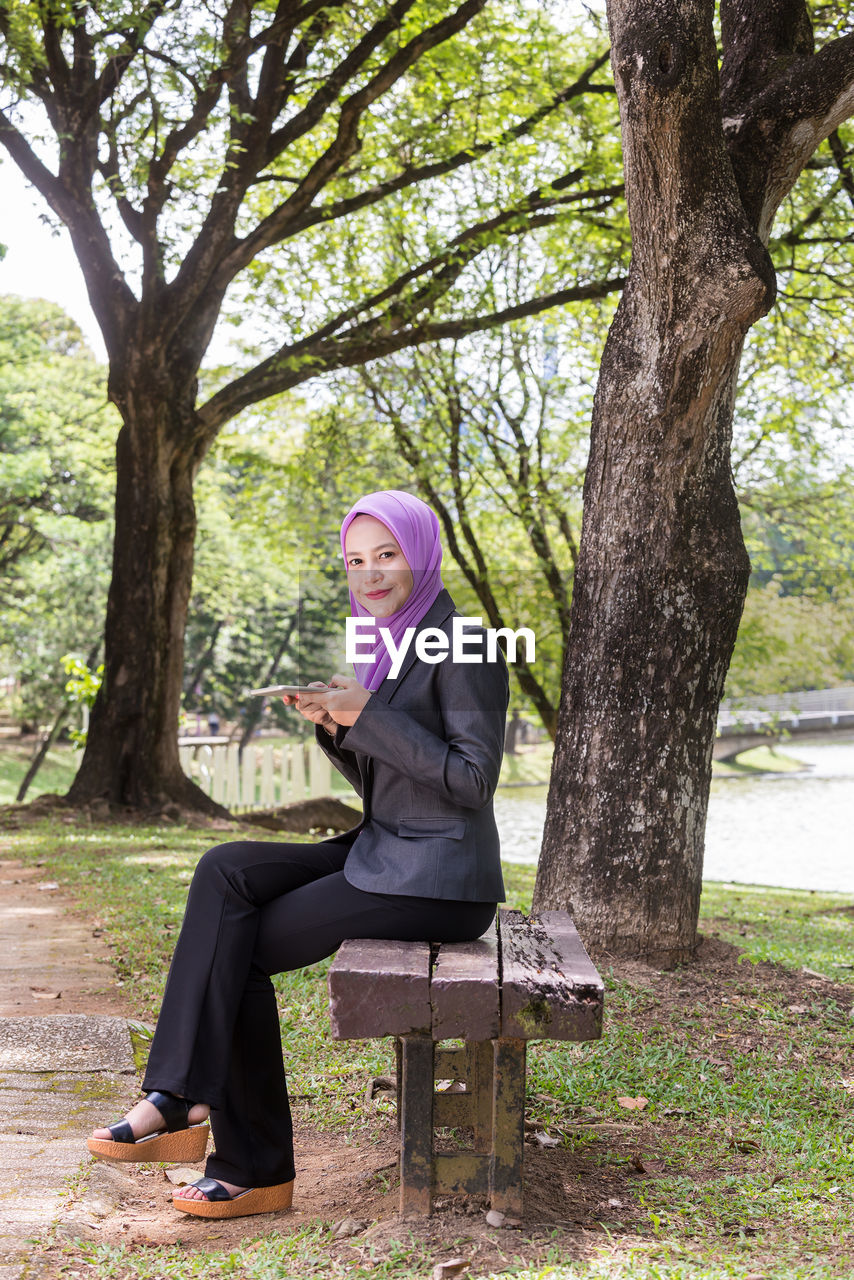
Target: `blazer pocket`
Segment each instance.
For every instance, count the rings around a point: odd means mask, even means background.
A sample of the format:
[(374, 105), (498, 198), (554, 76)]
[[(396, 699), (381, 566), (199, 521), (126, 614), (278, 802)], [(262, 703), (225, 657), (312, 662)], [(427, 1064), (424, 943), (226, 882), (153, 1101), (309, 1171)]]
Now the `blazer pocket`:
[(464, 839), (467, 826), (466, 820), (439, 816), (430, 818), (407, 818), (399, 821), (397, 832), (399, 837), (437, 837), (458, 840)]

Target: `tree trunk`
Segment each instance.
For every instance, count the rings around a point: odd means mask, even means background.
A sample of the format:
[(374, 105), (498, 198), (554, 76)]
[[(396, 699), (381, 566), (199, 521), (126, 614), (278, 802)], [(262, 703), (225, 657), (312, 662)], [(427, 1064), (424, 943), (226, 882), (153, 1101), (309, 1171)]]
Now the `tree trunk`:
[(621, 110), (633, 252), (630, 277), (605, 347), (594, 409), (580, 544), (546, 825), (533, 905), (573, 909), (582, 937), (596, 952), (642, 956), (666, 965), (686, 960), (694, 949), (716, 717), (750, 574), (730, 472), (730, 443), (735, 388), (744, 335), (773, 299), (773, 269), (741, 205), (723, 143), (711, 3), (618, 0), (609, 7), (615, 75)]
[(184, 682), (184, 689), (186, 693), (193, 694), (212, 661), (216, 647), (216, 643), (223, 625), (223, 619), (218, 619), (208, 637), (206, 646), (195, 667), (189, 674)]
[(67, 799), (80, 805), (97, 799), (156, 813), (173, 804), (219, 815), (227, 814), (184, 775), (179, 762), (177, 728), (182, 689), (184, 632), (191, 587), (196, 519), (192, 483), (204, 451), (193, 421), (194, 386), (182, 394), (170, 379), (157, 377), (154, 362), (139, 360), (133, 369), (111, 374), (110, 393), (124, 420), (117, 442), (116, 522), (113, 565), (105, 629), (104, 679), (91, 715), (83, 760)]
[[(295, 610), (288, 619), (285, 632), (261, 681), (261, 687), (267, 687), (275, 682), (280, 661), (288, 647), (300, 616), (299, 601)], [(250, 702), (239, 741), (240, 753), (248, 745), (261, 719), (266, 701), (265, 699), (254, 698)]]
[(16, 795), (16, 803), (23, 803), (26, 795), (48, 753), (70, 716), (70, 708), (65, 705), (59, 709), (49, 730), (43, 736), (29, 764)]
[[(57, 712), (53, 723), (49, 731), (45, 734), (30, 763), (16, 795), (16, 803), (22, 803), (29, 789), (46, 757), (47, 753), (58, 737), (60, 732), (70, 717), (71, 707), (66, 703)], [(97, 657), (101, 643), (100, 638), (90, 651), (86, 659), (86, 664), (90, 671), (94, 670)]]

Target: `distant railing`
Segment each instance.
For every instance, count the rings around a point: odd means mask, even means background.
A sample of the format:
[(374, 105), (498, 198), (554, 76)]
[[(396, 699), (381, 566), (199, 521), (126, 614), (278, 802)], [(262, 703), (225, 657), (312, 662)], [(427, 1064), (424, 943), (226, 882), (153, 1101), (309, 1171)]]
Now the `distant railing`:
[(182, 768), (211, 798), (232, 811), (272, 808), (302, 800), (329, 795), (331, 790), (331, 763), (315, 742), (246, 745), (241, 751), (238, 744), (180, 739), (179, 756)]
[(725, 701), (721, 705), (718, 721), (719, 728), (731, 725), (746, 725), (766, 723), (770, 721), (797, 721), (839, 716), (854, 712), (854, 686), (840, 686), (828, 689), (790, 692), (778, 695), (756, 696), (731, 703)]

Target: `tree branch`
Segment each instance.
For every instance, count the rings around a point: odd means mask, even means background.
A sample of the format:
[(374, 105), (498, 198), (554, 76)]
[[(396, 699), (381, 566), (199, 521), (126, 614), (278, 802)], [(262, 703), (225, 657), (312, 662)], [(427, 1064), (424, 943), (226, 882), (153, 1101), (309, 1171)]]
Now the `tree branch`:
[(812, 22), (805, 0), (785, 0), (769, 3), (765, 0), (721, 0), (720, 8), (722, 55), (721, 72), (721, 99), (725, 106), (724, 114), (734, 116), (749, 108), (756, 92), (757, 85), (767, 83), (773, 73), (779, 72), (780, 62), (813, 55), (814, 47)]
[[(483, 8), (487, 0), (465, 0), (455, 12), (420, 32), (388, 59), (383, 67), (373, 75), (365, 85), (350, 96), (341, 107), (335, 140), (311, 167), (295, 191), (252, 232), (236, 245), (217, 273), (219, 288), (227, 283), (262, 250), (292, 234), (291, 225), (300, 230), (297, 221), (332, 177), (359, 148), (358, 125), (366, 109), (390, 89), (427, 51), (446, 41), (460, 30)], [(380, 41), (375, 33), (390, 22), (378, 24), (329, 79), (334, 80), (352, 57), (362, 65), (372, 48), (359, 54), (362, 45), (376, 46)], [(268, 163), (292, 140), (289, 133), (301, 114), (272, 136), (268, 153)], [(323, 99), (328, 93), (328, 82), (315, 98)], [(398, 0), (404, 12), (413, 0)], [(321, 115), (327, 108), (320, 103), (316, 109)], [(356, 68), (346, 75), (351, 78)]]
[(839, 173), (842, 185), (849, 197), (850, 202), (854, 205), (854, 174), (851, 169), (850, 158), (841, 140), (838, 131), (834, 130), (828, 137), (829, 146)]
[[(504, 237), (530, 230), (553, 216), (546, 211), (608, 192), (614, 194), (622, 190), (622, 185), (614, 187), (576, 192), (562, 196), (544, 196), (539, 188), (530, 192), (519, 206), (499, 212), (492, 217), (471, 226), (453, 238), (441, 253), (403, 274), (381, 291), (364, 299), (333, 317), (312, 336), (314, 340), (330, 338), (343, 326), (365, 312), (399, 299), (398, 309), (408, 322), (449, 289), (467, 264), (482, 252), (490, 238), (496, 239), (499, 233)], [(550, 191), (560, 191), (583, 175), (583, 170), (576, 169), (551, 184)], [(405, 287), (431, 272), (433, 278), (421, 289), (403, 298)]]
[(0, 109), (0, 142), (26, 178), (40, 193), (53, 211), (68, 227), (85, 279), (91, 304), (103, 333), (111, 358), (121, 356), (127, 315), (138, 304), (113, 255), (108, 238), (93, 205), (72, 194), (56, 175), (51, 172), (35, 154), (27, 141), (4, 112)]
[[(390, 195), (420, 182), (448, 174), (483, 157), (499, 147), (529, 134), (533, 128), (562, 105), (585, 92), (598, 91), (602, 87), (590, 85), (590, 79), (609, 57), (609, 50), (595, 60), (574, 83), (556, 95), (547, 103), (514, 126), (503, 131), (491, 140), (462, 149), (444, 159), (418, 165), (410, 165), (392, 177), (353, 196), (334, 201), (305, 213), (302, 217), (289, 225), (287, 234), (291, 235), (317, 224), (334, 220), (375, 204)], [(268, 181), (291, 181), (274, 174), (267, 174), (255, 179), (257, 183)]]
[(319, 374), (357, 365), (425, 342), (456, 338), (491, 328), (572, 302), (604, 297), (623, 288), (627, 278), (623, 276), (582, 285), (575, 285), (507, 308), (482, 315), (437, 322), (426, 321), (418, 325), (406, 325), (396, 331), (389, 329), (385, 316), (365, 322), (338, 338), (319, 342), (315, 335), (289, 347), (285, 347), (219, 391), (199, 410), (198, 419), (205, 438), (212, 441), (221, 425), (247, 406), (290, 389)]
[(135, 26), (121, 30), (123, 43), (127, 46), (126, 50), (108, 59), (92, 88), (90, 101), (87, 105), (88, 111), (96, 110), (114, 93), (126, 71), (141, 48), (147, 35), (156, 19), (166, 10), (168, 0), (156, 0), (143, 9)]
[(234, 29), (236, 14), (243, 8), (243, 0), (233, 0), (223, 18), (223, 26), (226, 55), (220, 64), (212, 70), (203, 86), (196, 92), (191, 113), (183, 124), (171, 130), (164, 143), (160, 155), (152, 159), (149, 170), (146, 217), (152, 217), (159, 213), (168, 194), (166, 179), (179, 154), (194, 140), (205, 126), (210, 115), (218, 100), (229, 73), (234, 52), (233, 45), (229, 45), (226, 33)]
[(295, 141), (310, 131), (336, 99), (344, 87), (362, 67), (371, 55), (392, 32), (399, 28), (408, 11), (413, 7), (415, 0), (395, 0), (384, 19), (373, 26), (347, 55), (300, 111), (278, 130), (271, 134), (268, 142), (266, 163), (269, 163)]
[[(802, 51), (809, 45), (800, 19), (789, 31), (792, 42), (788, 57), (765, 59), (753, 79), (753, 93), (749, 93), (749, 69), (744, 67), (724, 97), (724, 129), (744, 206), (763, 243), (767, 243), (777, 209), (794, 185), (800, 173), (820, 144), (854, 113), (854, 32), (830, 42), (818, 52), (804, 57)], [(800, 0), (791, 0), (796, 8), (804, 8)], [(745, 0), (738, 0), (732, 7), (738, 10)], [(768, 79), (759, 73), (768, 68)]]
[[(233, 231), (239, 206), (253, 176), (248, 164), (241, 163), (224, 168), (220, 184), (195, 243), (185, 258), (170, 288), (173, 304), (171, 315), (176, 326), (184, 322), (188, 311), (209, 288), (215, 298), (221, 297), (234, 275), (253, 258), (263, 244), (251, 236), (241, 242), (235, 241)], [(357, 72), (379, 44), (398, 27), (416, 0), (395, 0), (384, 19), (374, 25), (326, 79), (323, 85), (304, 108), (268, 139), (264, 155), (257, 155), (258, 139), (250, 149), (255, 170), (317, 123), (343, 87)], [(361, 97), (373, 81), (353, 96), (341, 108), (337, 140), (315, 164), (286, 203), (289, 209), (300, 191), (299, 205), (309, 200), (306, 184), (322, 183), (321, 172), (330, 163), (337, 146), (342, 149), (341, 163), (352, 150)], [(467, 5), (481, 7), (487, 0), (467, 0)], [(399, 54), (392, 57), (384, 70), (391, 66)], [(222, 259), (230, 241), (232, 247)], [(247, 248), (242, 254), (240, 244)]]

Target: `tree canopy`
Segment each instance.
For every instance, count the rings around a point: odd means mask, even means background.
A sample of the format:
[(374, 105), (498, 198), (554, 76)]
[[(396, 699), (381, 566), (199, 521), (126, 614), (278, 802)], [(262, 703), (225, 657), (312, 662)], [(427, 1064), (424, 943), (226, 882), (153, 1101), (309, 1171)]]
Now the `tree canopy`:
[(35, 719), (52, 717), (60, 703), (63, 678), (60, 657), (68, 651), (87, 652), (100, 641), (109, 568), (114, 480), (113, 447), (117, 417), (106, 401), (105, 371), (97, 365), (76, 324), (54, 303), (0, 296), (0, 591), (4, 605), (0, 622), (0, 651), (19, 682), (23, 715)]

